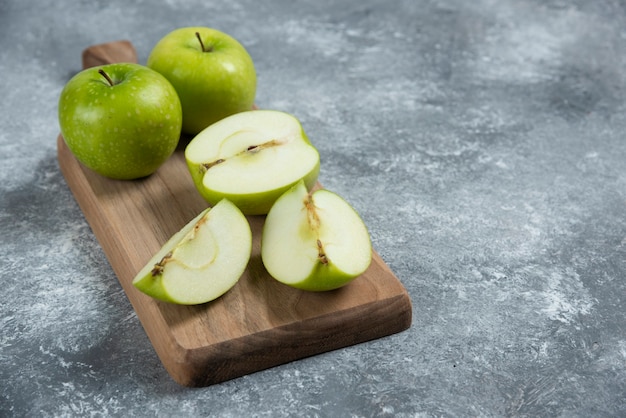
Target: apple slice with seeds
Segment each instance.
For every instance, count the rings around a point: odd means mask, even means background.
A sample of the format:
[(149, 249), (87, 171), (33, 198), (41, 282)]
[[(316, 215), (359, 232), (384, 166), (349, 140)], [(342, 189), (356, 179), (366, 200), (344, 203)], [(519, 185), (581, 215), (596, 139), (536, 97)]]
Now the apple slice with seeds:
[(243, 274), (251, 255), (251, 231), (248, 221), (238, 208), (227, 200), (222, 200), (213, 207), (203, 211), (168, 240), (165, 244), (136, 276), (133, 281), (133, 285), (142, 292), (154, 298), (168, 302), (187, 305), (201, 304), (216, 299), (232, 288)]
[(280, 111), (270, 110), (253, 110), (235, 114), (219, 121), (199, 133), (186, 147), (185, 154), (187, 165), (196, 188), (209, 204), (214, 204), (224, 198), (231, 200), (245, 215), (254, 215), (267, 214), (274, 202), (287, 190), (302, 179), (309, 190), (316, 184), (320, 167), (320, 158), (318, 152), (308, 139), (300, 123), (294, 116)]
[(309, 192), (303, 182), (299, 182), (278, 199), (267, 215), (263, 229), (261, 247), (262, 262), (270, 275), (280, 282), (293, 287), (310, 291), (325, 291), (342, 287), (366, 271), (371, 262), (372, 248), (368, 230), (357, 212), (339, 195), (324, 189)]

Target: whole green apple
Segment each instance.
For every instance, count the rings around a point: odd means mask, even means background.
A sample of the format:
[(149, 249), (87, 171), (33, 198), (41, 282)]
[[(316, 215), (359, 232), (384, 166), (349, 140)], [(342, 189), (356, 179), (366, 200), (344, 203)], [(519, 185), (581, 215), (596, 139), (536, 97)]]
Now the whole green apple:
[(97, 173), (110, 178), (127, 180), (148, 176), (157, 170), (172, 154), (179, 141), (182, 123), (182, 109), (177, 93), (169, 82), (157, 72), (139, 64), (127, 63), (117, 63), (85, 69), (70, 79), (61, 92), (58, 105), (58, 115), (61, 133), (68, 147), (80, 162)]
[(235, 113), (252, 109), (256, 93), (256, 74), (252, 59), (244, 47), (234, 38), (220, 31), (204, 27), (185, 27), (173, 31), (164, 36), (153, 48), (147, 60), (147, 66), (164, 75), (171, 83), (178, 93), (183, 108), (183, 132), (194, 135), (213, 123)]

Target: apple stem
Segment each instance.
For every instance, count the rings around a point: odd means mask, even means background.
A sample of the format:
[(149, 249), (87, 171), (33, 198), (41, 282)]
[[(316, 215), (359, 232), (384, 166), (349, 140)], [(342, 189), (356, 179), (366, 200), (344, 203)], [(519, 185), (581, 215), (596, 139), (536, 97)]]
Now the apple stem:
[(207, 49), (204, 44), (199, 33), (200, 32), (196, 32), (195, 34), (201, 46), (202, 51), (205, 52), (211, 52), (212, 50), (212, 48)]
[(110, 86), (114, 86), (114, 82), (113, 81), (110, 77), (103, 69), (99, 69), (98, 73), (101, 75), (106, 79)]

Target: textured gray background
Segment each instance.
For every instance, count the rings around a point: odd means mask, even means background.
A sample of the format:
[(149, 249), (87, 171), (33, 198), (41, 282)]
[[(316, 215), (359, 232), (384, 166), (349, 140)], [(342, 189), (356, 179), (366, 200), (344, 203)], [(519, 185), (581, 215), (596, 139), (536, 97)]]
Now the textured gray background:
[[(620, 0), (505, 0), (351, 0), (341, 1), (171, 0), (160, 2), (116, 0), (47, 2), (0, 0), (0, 284), (0, 416), (354, 416), (445, 417), (468, 416), (626, 416), (626, 140), (626, 5)], [(298, 117), (322, 155), (321, 182), (353, 203), (369, 226), (375, 247), (406, 287), (413, 301), (413, 325), (407, 332), (303, 360), (206, 388), (191, 390), (175, 384), (162, 367), (108, 263), (60, 173), (56, 159), (57, 99), (64, 84), (80, 67), (80, 51), (89, 45), (124, 38), (132, 40), (143, 64), (152, 46), (168, 31), (184, 25), (212, 26), (232, 34), (247, 47), (258, 68), (258, 106), (288, 111)]]

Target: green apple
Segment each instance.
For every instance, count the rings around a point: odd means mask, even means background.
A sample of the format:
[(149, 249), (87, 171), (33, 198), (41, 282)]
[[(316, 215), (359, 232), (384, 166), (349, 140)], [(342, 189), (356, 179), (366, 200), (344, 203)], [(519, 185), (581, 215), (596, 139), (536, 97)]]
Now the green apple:
[(215, 206), (203, 211), (168, 240), (165, 244), (136, 276), (132, 282), (135, 287), (144, 293), (156, 299), (172, 303), (189, 305), (205, 303), (220, 297), (235, 285), (245, 270), (251, 255), (251, 230), (246, 218), (230, 201), (222, 200)]
[(313, 192), (308, 191), (303, 182), (299, 182), (279, 198), (271, 209), (266, 218), (262, 233), (261, 248), (262, 261), (269, 274), (280, 282), (293, 287), (309, 291), (325, 291), (342, 287), (366, 271), (371, 262), (372, 248), (368, 230), (359, 215), (342, 197), (328, 190), (320, 189)]
[(118, 63), (84, 69), (70, 79), (61, 92), (58, 105), (58, 115), (61, 133), (68, 147), (80, 162), (101, 175), (117, 179), (133, 179), (148, 176), (157, 170), (170, 156), (176, 148), (181, 134), (182, 118), (181, 104), (174, 88), (162, 75), (142, 65), (131, 63)]
[(147, 66), (164, 75), (173, 85), (181, 100), (183, 112), (183, 131), (193, 136), (211, 124), (231, 114), (252, 109), (256, 93), (256, 74), (253, 62), (247, 51), (236, 39), (218, 30), (204, 27), (183, 27), (175, 30), (167, 34), (157, 42), (148, 57)]
[(227, 198), (240, 208), (245, 215), (267, 214), (274, 202), (287, 190), (302, 179), (309, 190), (315, 185), (320, 170), (320, 158), (318, 152), (308, 139), (299, 121), (293, 116), (284, 112), (273, 110), (254, 110), (231, 115), (210, 126), (194, 137), (186, 147), (185, 156), (191, 176), (199, 192), (210, 204), (214, 204), (223, 198)]

